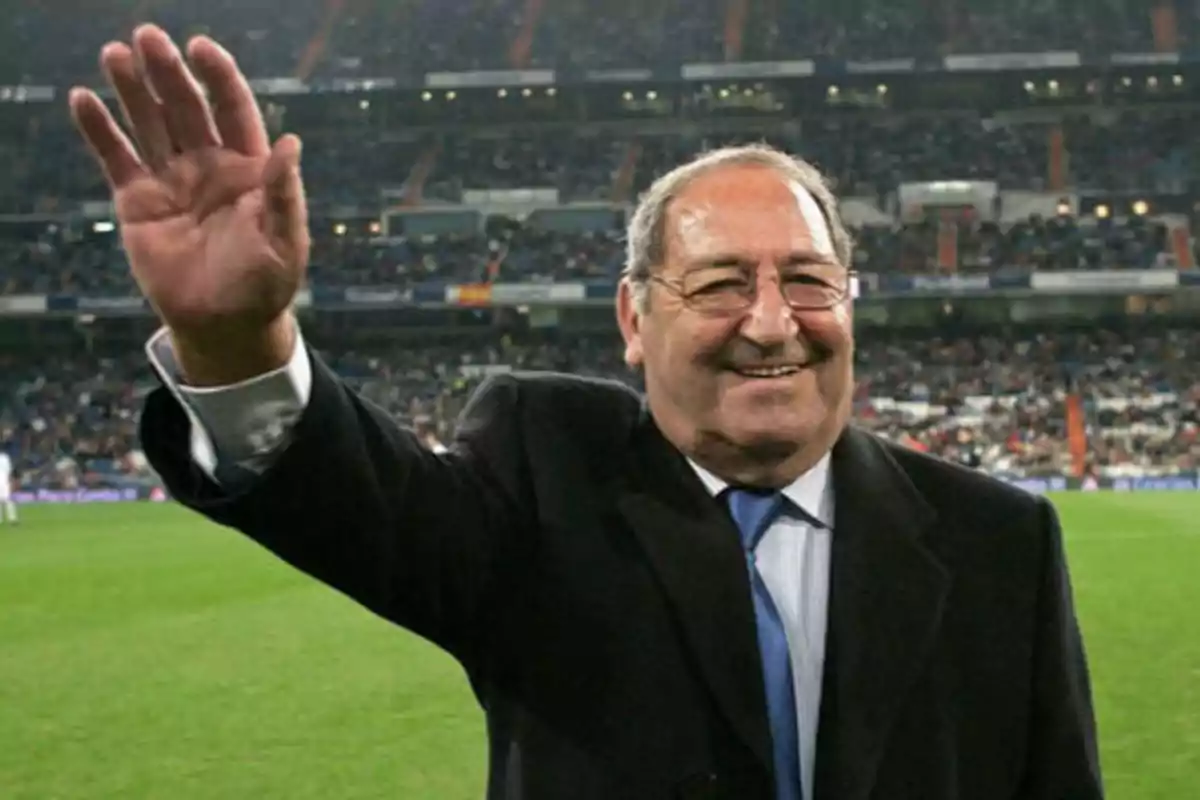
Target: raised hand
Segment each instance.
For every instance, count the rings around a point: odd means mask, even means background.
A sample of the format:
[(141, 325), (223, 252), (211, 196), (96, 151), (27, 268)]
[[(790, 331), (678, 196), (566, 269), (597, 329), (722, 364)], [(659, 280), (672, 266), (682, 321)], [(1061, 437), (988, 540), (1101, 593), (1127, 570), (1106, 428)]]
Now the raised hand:
[(285, 134), (272, 147), (254, 95), (231, 55), (213, 40), (200, 36), (188, 42), (186, 59), (164, 30), (146, 24), (133, 31), (132, 44), (108, 43), (100, 54), (101, 66), (118, 98), (132, 142), (94, 91), (74, 87), (69, 100), (74, 121), (109, 181), (120, 234), (137, 283), (173, 336), (177, 357), (189, 381), (202, 386), (236, 382), (287, 363), (294, 341), (290, 307), (303, 280), (310, 249), (305, 198), (299, 170), (300, 140)]

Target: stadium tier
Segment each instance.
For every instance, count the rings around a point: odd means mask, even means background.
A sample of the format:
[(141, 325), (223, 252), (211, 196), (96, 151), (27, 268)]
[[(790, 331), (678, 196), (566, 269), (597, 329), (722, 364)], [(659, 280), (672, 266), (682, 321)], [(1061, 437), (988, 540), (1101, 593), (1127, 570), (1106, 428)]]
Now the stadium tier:
[(243, 60), (271, 129), (301, 134), (314, 244), (308, 285), (298, 302), (307, 330), (345, 377), (401, 419), (448, 438), (462, 401), (483, 377), (497, 370), (543, 368), (635, 380), (621, 365), (610, 313), (631, 205), (656, 176), (698, 151), (733, 143), (765, 140), (810, 159), (828, 173), (856, 239), (859, 423), (915, 446), (1006, 476), (1076, 481), (1169, 475), (1197, 478), (1198, 221), (1200, 160), (1195, 137), (1200, 66), (1191, 57), (1195, 4), (1110, 0), (1098, 14), (1093, 4), (1031, 1), (798, 3), (739, 0), (607, 2), (601, 15), (582, 0), (296, 2), (281, 16), (276, 3), (184, 0), (136, 3), (96, 0), (94, 15), (74, 15), (36, 4), (20, 11), (0, 34), (0, 333), (7, 354), (2, 434), (27, 489), (154, 486), (135, 439), (140, 396), (152, 382), (140, 347), (153, 321), (129, 277), (104, 186), (65, 114), (64, 89), (77, 81), (99, 86), (94, 57), (101, 42), (134, 19), (159, 21), (175, 34), (210, 32)]
[[(1119, 800), (1185, 799), (1200, 792), (1200, 637), (1195, 637), (1200, 461), (1200, 0), (95, 0), (73, 3), (9, 2), (0, 27), (0, 455), (13, 489), (0, 511), (0, 800), (97, 798), (394, 797), (758, 798), (790, 772), (808, 782), (802, 797), (1098, 797), (1087, 724), (1094, 703), (1106, 792)], [(182, 461), (184, 415), (161, 403), (138, 439), (147, 394), (162, 385), (144, 348), (160, 323), (132, 279), (108, 185), (69, 118), (68, 90), (87, 85), (122, 118), (96, 56), (140, 22), (158, 22), (177, 40), (208, 33), (238, 58), (271, 135), (298, 134), (312, 251), (294, 306), (305, 341), (342, 382), (436, 453), (454, 447), (459, 419), (485, 382), (514, 372), (549, 371), (643, 386), (614, 318), (636, 203), (657, 178), (705, 150), (764, 141), (815, 164), (827, 177), (853, 241), (847, 295), (800, 285), (795, 320), (806, 341), (767, 351), (784, 336), (782, 295), (761, 293), (743, 318), (700, 321), (699, 301), (650, 266), (652, 302), (636, 309), (663, 439), (589, 435), (619, 404), (575, 389), (538, 412), (539, 387), (492, 393), (476, 418), (491, 418), (465, 458), (398, 458), (360, 405), (356, 425), (318, 370), (307, 416), (285, 455), (254, 485), (288, 403), (262, 382), (253, 415), (209, 395), (207, 417), (246, 435), (215, 438), (214, 485)], [(660, 457), (696, 433), (694, 466), (766, 427), (826, 428), (853, 347), (852, 423), (902, 447), (862, 449), (848, 436), (829, 463), (833, 503), (808, 479), (787, 488), (787, 519), (743, 531), (747, 558), (695, 498), (658, 491)], [(783, 644), (763, 659), (768, 715), (752, 713), (744, 618), (756, 642)], [(262, 370), (232, 347), (196, 383), (218, 383)], [(744, 484), (765, 485), (757, 456), (751, 469), (712, 469), (733, 484), (717, 498), (757, 502)], [(706, 196), (739, 251), (748, 225), (718, 188)], [(761, 404), (794, 380), (817, 411), (796, 416)], [(917, 457), (919, 450), (1051, 499), (1048, 504)], [(695, 702), (691, 685), (715, 678), (724, 712)], [(733, 196), (759, 203), (758, 174), (747, 169)], [(685, 622), (698, 655), (673, 651), (673, 631)], [(205, 309), (167, 296), (184, 284), (162, 280), (161, 307)], [(186, 510), (190, 496), (210, 519), (246, 532), (267, 550)], [(805, 208), (802, 236), (821, 252), (820, 227)], [(665, 337), (659, 297), (680, 296)], [(395, 485), (427, 505), (389, 502)], [(663, 260), (676, 260), (673, 213)], [(731, 316), (747, 294), (722, 292)], [(666, 557), (670, 531), (688, 534)]]
[[(1048, 336), (1010, 330), (946, 337), (910, 330), (900, 338), (881, 329), (862, 334), (857, 354), (856, 418), (861, 425), (925, 451), (1017, 480), (1091, 475), (1104, 479), (1156, 476), (1196, 476), (1200, 462), (1200, 330), (1163, 328), (1152, 331), (1060, 330)], [(18, 478), (25, 489), (143, 488), (157, 485), (136, 442), (136, 421), (142, 397), (153, 383), (135, 346), (121, 356), (116, 346), (123, 333), (115, 330), (103, 337), (113, 356), (77, 355), (53, 362), (6, 358), (3, 387), (6, 403), (0, 418), (0, 435), (15, 453)], [(550, 370), (622, 380), (636, 387), (639, 379), (621, 363), (619, 341), (612, 333), (513, 332), (498, 335), (487, 326), (471, 331), (444, 329), (438, 335), (408, 332), (389, 344), (381, 326), (360, 320), (348, 331), (342, 323), (313, 325), (323, 355), (346, 381), (407, 425), (429, 427), (444, 442), (452, 439), (454, 420), (473, 390), (490, 375), (511, 370)], [(1075, 435), (1085, 438), (1086, 450), (1076, 450)]]
[(1187, 43), (1195, 18), (1194, 7), (1141, 0), (1104, 0), (1101, 10), (1092, 3), (1043, 0), (948, 2), (881, 0), (796, 3), (741, 0), (605, 0), (602, 15), (593, 1), (527, 2), (523, 0), (367, 0), (345, 3), (293, 0), (285, 14), (263, 0), (176, 0), (132, 3), (121, 0), (91, 0), (88, 15), (68, 14), (54, 4), (29, 4), (14, 13), (0, 43), (0, 83), (55, 84), (95, 75), (95, 55), (105, 40), (136, 21), (154, 21), (179, 36), (206, 31), (228, 45), (255, 78), (297, 74), (339, 77), (368, 77), (438, 71), (541, 68), (572, 69), (652, 68), (689, 62), (774, 61), (820, 57), (861, 59), (932, 58), (956, 53), (1033, 52), (1064, 50), (1143, 52), (1154, 50), (1166, 36), (1161, 18), (1169, 13), (1171, 38)]

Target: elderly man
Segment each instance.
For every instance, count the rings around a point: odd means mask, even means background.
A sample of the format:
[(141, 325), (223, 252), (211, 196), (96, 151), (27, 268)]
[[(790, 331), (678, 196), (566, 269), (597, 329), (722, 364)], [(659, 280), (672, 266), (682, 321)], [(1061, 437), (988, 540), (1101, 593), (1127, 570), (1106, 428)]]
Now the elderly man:
[(72, 91), (72, 114), (110, 182), (132, 271), (164, 324), (147, 348), (164, 385), (147, 399), (142, 433), (149, 458), (181, 503), (254, 539), (288, 562), (448, 651), (463, 664), (487, 718), (493, 800), (663, 800), (670, 798), (854, 800), (1093, 800), (1102, 796), (1088, 679), (1057, 522), (1049, 504), (962, 468), (901, 449), (849, 427), (853, 356), (851, 248), (832, 196), (815, 169), (767, 147), (734, 148), (707, 154), (656, 181), (634, 214), (616, 311), (628, 362), (645, 371), (646, 400), (615, 384), (553, 374), (508, 376), (490, 381), (472, 400), (450, 452), (436, 453), (342, 384), (307, 346), (290, 311), (310, 249), (296, 137), (270, 143), (247, 84), (229, 55), (208, 38), (191, 41), (185, 58), (161, 30), (147, 26), (101, 53), (136, 147), (90, 91)]

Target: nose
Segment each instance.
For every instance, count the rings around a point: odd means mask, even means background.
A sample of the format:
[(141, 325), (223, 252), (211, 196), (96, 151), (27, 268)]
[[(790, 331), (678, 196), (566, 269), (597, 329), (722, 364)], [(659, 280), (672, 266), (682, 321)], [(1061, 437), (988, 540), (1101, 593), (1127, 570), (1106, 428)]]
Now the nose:
[(787, 302), (784, 296), (777, 276), (762, 276), (759, 280), (755, 300), (747, 312), (741, 327), (741, 333), (744, 338), (764, 348), (777, 347), (797, 339), (799, 328), (794, 311)]

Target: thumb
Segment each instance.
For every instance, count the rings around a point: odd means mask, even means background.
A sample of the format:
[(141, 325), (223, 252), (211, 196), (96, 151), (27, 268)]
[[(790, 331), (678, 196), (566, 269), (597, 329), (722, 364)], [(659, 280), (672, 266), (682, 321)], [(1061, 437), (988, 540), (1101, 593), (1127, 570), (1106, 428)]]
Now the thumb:
[(308, 244), (308, 216), (303, 184), (300, 174), (301, 140), (293, 134), (287, 134), (280, 138), (273, 148), (263, 173), (264, 193), (264, 229), (269, 238), (286, 252), (302, 256), (306, 255)]

